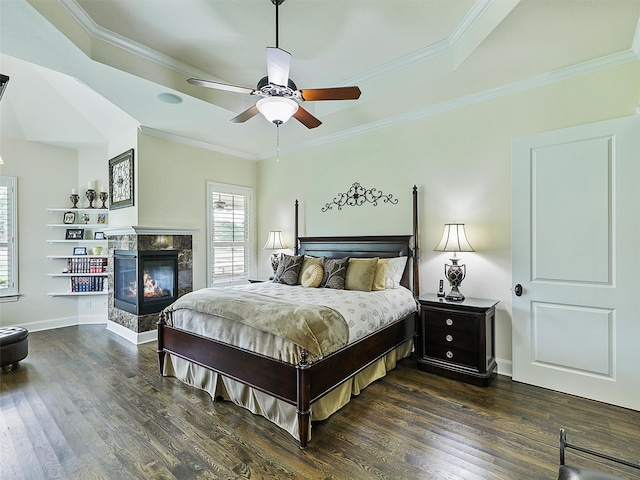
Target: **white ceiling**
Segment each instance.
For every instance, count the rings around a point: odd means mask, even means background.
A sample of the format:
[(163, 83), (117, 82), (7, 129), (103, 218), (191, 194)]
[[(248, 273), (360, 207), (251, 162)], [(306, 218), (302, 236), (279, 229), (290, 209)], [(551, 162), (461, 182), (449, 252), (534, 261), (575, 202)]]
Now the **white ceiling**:
[[(12, 77), (0, 106), (0, 134), (75, 148), (94, 148), (103, 145), (134, 121), (150, 134), (177, 139), (250, 159), (268, 158), (275, 152), (276, 128), (259, 115), (240, 125), (228, 121), (255, 103), (256, 97), (190, 86), (185, 79), (194, 77), (253, 88), (265, 72), (265, 46), (275, 46), (275, 6), (267, 0), (0, 0), (0, 72)], [(358, 85), (363, 93), (357, 101), (306, 102), (303, 106), (324, 123), (310, 131), (293, 119), (280, 128), (281, 152), (291, 151), (428, 115), (509, 92), (530, 88), (568, 76), (638, 59), (640, 52), (640, 0), (286, 0), (279, 8), (279, 46), (293, 55), (290, 75), (300, 89)], [(167, 92), (178, 94), (184, 101), (174, 106), (159, 101), (156, 95)]]

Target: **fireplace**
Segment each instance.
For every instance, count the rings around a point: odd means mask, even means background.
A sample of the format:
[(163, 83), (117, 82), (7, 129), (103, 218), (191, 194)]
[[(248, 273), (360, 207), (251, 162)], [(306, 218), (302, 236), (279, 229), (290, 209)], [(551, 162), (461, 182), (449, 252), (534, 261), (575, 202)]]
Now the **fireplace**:
[(114, 306), (120, 309), (136, 315), (145, 315), (159, 312), (178, 298), (178, 250), (143, 251), (131, 250), (114, 250)]

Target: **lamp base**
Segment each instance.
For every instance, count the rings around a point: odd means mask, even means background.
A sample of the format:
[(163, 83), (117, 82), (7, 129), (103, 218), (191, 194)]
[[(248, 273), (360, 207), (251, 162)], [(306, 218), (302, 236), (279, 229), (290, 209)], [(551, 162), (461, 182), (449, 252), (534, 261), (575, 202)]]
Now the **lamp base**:
[(273, 253), (271, 257), (271, 264), (274, 276), (275, 276), (276, 273), (279, 266), (280, 256), (278, 253)]
[(464, 301), (465, 298), (463, 294), (459, 291), (457, 286), (454, 286), (450, 292), (444, 298), (448, 301), (456, 302), (460, 302)]

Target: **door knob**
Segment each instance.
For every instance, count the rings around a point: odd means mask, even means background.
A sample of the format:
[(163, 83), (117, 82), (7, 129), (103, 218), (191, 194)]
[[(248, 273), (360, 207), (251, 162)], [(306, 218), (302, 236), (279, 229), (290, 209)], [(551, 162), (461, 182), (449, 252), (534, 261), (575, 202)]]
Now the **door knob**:
[(521, 296), (523, 292), (523, 288), (521, 284), (516, 284), (514, 290), (515, 295), (519, 297)]

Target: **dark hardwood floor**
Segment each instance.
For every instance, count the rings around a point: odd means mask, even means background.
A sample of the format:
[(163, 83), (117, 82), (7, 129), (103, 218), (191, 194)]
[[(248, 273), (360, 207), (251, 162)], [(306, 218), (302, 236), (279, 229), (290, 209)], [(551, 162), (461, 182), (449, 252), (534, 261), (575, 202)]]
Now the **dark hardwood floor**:
[[(212, 402), (209, 395), (158, 374), (155, 344), (135, 346), (99, 326), (84, 326), (32, 333), (29, 337), (30, 355), (13, 371), (0, 375), (0, 479), (174, 479), (216, 478), (379, 479), (555, 479), (558, 471), (558, 430), (566, 427), (569, 441), (635, 461), (640, 460), (640, 413), (521, 384), (499, 375), (489, 388), (475, 387), (418, 371), (413, 360), (406, 359), (386, 377), (367, 388), (346, 407), (313, 428), (311, 443), (302, 451), (291, 436), (264, 419), (228, 402)], [(638, 478), (636, 470), (605, 469), (629, 479)], [(573, 453), (566, 454), (568, 463), (595, 465)]]

